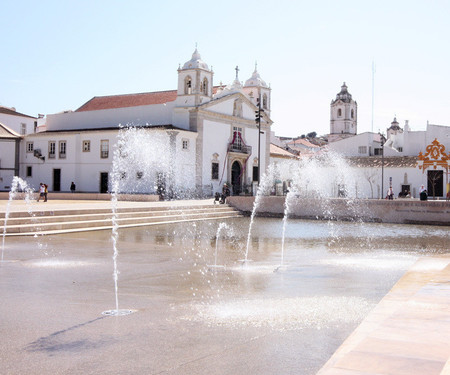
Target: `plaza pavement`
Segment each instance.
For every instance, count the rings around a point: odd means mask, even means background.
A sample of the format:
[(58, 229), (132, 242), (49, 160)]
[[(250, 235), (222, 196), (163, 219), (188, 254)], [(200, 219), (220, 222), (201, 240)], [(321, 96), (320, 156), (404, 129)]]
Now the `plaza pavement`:
[[(362, 323), (347, 339), (318, 373), (318, 375), (450, 375), (450, 256), (423, 257), (404, 275)], [(50, 200), (46, 202), (31, 202), (32, 210), (98, 209), (111, 207), (111, 201)], [(118, 201), (118, 207), (192, 206), (213, 204), (212, 199), (202, 200), (146, 202)], [(23, 199), (11, 202), (10, 211), (26, 211), (31, 208)], [(0, 200), (0, 212), (6, 212), (7, 200)]]
[(362, 323), (347, 339), (318, 373), (320, 375), (450, 375), (450, 256), (423, 257), (404, 275)]
[[(88, 200), (50, 199), (46, 202), (33, 200), (29, 203), (22, 199), (18, 200), (13, 200), (10, 206), (10, 211), (41, 211), (39, 210), (54, 211), (80, 209), (111, 209), (111, 200)], [(153, 207), (163, 206), (177, 208), (175, 207), (189, 206), (193, 207), (208, 204), (213, 205), (213, 198), (208, 199), (192, 200), (182, 200), (157, 202), (147, 201), (117, 201), (117, 207), (120, 208)], [(8, 200), (4, 199), (0, 199), (0, 212), (6, 212), (8, 203)]]

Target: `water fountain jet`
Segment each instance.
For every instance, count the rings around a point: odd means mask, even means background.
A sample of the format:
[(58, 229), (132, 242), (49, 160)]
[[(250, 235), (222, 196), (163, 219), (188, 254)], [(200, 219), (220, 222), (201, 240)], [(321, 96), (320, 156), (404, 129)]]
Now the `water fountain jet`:
[(8, 202), (6, 208), (4, 223), (2, 241), (2, 249), (1, 262), (5, 262), (4, 261), (5, 240), (7, 228), (7, 223), (9, 218), (12, 201), (14, 200), (19, 189), (25, 192), (25, 199), (28, 209), (29, 213), (31, 217), (32, 212), (31, 207), (31, 203), (33, 196), (34, 190), (28, 186), (27, 182), (17, 176), (14, 176), (12, 181)]

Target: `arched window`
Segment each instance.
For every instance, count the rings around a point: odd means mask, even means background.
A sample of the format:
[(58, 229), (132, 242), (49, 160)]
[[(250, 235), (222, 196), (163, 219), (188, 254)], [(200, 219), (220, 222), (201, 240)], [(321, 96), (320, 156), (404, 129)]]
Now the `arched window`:
[(191, 94), (192, 92), (192, 80), (190, 76), (187, 76), (185, 79), (185, 94)]
[(351, 117), (353, 120), (354, 116), (354, 111), (352, 108), (351, 113)]
[(263, 96), (263, 109), (267, 109), (267, 96), (265, 93)]
[(202, 86), (202, 90), (201, 90), (204, 95), (208, 95), (208, 79), (205, 77), (203, 80)]
[(341, 117), (342, 115), (342, 110), (340, 107), (337, 112), (338, 117)]

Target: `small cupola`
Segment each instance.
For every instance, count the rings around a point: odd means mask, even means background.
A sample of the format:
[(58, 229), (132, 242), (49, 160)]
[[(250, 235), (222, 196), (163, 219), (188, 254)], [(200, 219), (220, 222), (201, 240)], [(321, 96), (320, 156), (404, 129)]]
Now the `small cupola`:
[(259, 98), (261, 101), (261, 105), (264, 110), (270, 112), (270, 92), (271, 90), (269, 86), (261, 77), (257, 69), (257, 65), (255, 62), (255, 68), (253, 73), (251, 77), (246, 80), (243, 89), (246, 94), (255, 105), (257, 105)]
[(389, 134), (393, 134), (402, 133), (403, 131), (403, 129), (399, 126), (399, 122), (398, 121), (397, 122), (396, 115), (391, 123), (391, 126), (387, 129), (387, 133)]
[(192, 57), (189, 61), (185, 62), (181, 70), (198, 69), (202, 69), (210, 71), (209, 70), (209, 68), (207, 64), (201, 59), (201, 56), (196, 47), (196, 49), (192, 55)]
[(265, 81), (261, 78), (259, 73), (257, 70), (257, 66), (255, 63), (255, 69), (251, 77), (245, 82), (244, 87), (259, 87), (268, 88), (268, 86)]
[(336, 101), (340, 100), (346, 103), (348, 103), (352, 101), (352, 96), (350, 93), (349, 94), (345, 81), (341, 87), (341, 91), (336, 95)]

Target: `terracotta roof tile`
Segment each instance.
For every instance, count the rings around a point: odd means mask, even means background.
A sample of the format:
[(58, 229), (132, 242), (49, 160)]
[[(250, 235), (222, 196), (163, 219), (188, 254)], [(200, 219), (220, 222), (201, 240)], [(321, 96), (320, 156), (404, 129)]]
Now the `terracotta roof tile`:
[[(415, 156), (397, 156), (387, 157), (385, 156), (383, 161), (384, 163), (384, 167), (398, 167), (407, 168), (416, 167), (418, 158)], [(382, 164), (382, 160), (381, 156), (370, 157), (348, 157), (347, 160), (353, 165), (359, 167), (368, 167), (381, 168)]]
[(294, 147), (298, 145), (303, 145), (307, 147), (314, 148), (318, 148), (319, 146), (312, 143), (309, 140), (305, 139), (301, 139), (301, 138), (294, 141), (286, 143), (292, 147)]
[(177, 90), (171, 90), (169, 91), (164, 91), (144, 93), (120, 95), (104, 96), (94, 97), (76, 110), (76, 112), (120, 108), (139, 106), (157, 104), (162, 104), (174, 101), (177, 95)]
[[(139, 106), (161, 104), (175, 101), (177, 94), (177, 90), (170, 90), (166, 91), (161, 91), (144, 93), (117, 95), (94, 97), (77, 109), (75, 112), (90, 111), (108, 109), (122, 108)], [(213, 94), (217, 91), (218, 86), (213, 86)]]
[(297, 156), (286, 150), (276, 145), (271, 143), (270, 146), (270, 155), (274, 157), (291, 158), (297, 159)]

